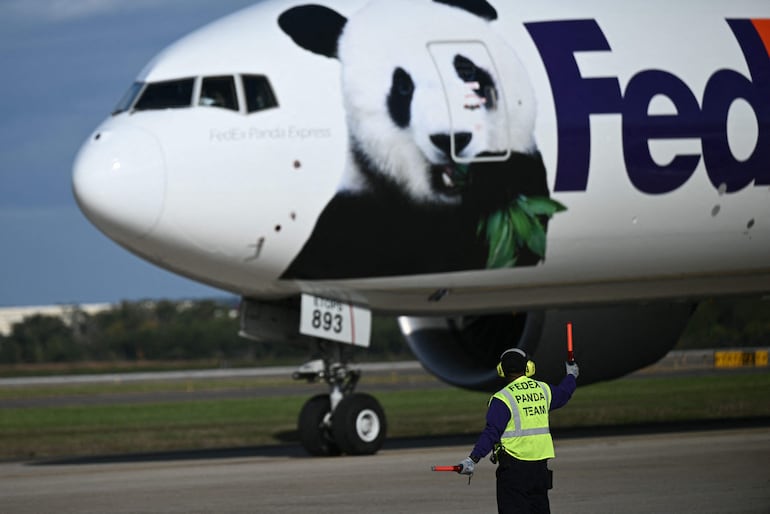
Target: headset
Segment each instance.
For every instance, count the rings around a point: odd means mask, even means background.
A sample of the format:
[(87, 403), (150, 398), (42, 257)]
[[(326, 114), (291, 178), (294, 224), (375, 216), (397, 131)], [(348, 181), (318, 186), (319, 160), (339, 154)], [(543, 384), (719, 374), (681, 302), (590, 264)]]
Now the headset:
[(529, 378), (533, 376), (536, 370), (534, 362), (528, 358), (527, 354), (522, 350), (518, 348), (512, 348), (514, 349), (509, 349), (503, 352), (500, 357), (500, 361), (497, 365), (497, 375), (502, 378), (505, 378), (505, 374), (502, 365), (502, 359), (505, 354), (509, 352), (516, 352), (528, 359), (525, 368), (525, 376)]

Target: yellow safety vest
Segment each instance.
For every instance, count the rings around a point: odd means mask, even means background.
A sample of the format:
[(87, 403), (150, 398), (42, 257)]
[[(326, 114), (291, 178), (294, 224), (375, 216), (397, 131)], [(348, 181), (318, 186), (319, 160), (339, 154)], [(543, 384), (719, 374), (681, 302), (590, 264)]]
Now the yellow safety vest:
[(505, 431), (502, 435), (500, 443), (507, 453), (520, 460), (533, 461), (551, 458), (555, 456), (553, 444), (549, 428), (549, 419), (548, 415), (551, 402), (551, 390), (548, 384), (523, 376), (518, 378), (496, 393), (490, 400), (496, 398), (504, 402), (512, 413)]

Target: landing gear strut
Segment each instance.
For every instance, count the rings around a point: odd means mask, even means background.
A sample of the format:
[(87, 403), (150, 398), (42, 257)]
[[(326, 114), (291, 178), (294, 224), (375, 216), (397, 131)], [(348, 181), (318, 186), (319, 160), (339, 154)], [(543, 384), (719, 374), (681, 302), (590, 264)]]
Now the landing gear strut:
[(319, 345), (324, 358), (311, 361), (301, 366), (293, 375), (293, 379), (302, 379), (312, 382), (323, 380), (329, 385), (329, 393), (314, 396), (304, 405), (299, 415), (298, 428), (301, 443), (308, 453), (315, 456), (334, 456), (343, 453), (351, 455), (364, 455), (376, 453), (384, 443), (387, 427), (384, 412), (380, 404), (373, 396), (362, 393), (353, 393), (361, 374), (360, 370), (350, 369), (347, 364), (346, 345), (320, 340)]

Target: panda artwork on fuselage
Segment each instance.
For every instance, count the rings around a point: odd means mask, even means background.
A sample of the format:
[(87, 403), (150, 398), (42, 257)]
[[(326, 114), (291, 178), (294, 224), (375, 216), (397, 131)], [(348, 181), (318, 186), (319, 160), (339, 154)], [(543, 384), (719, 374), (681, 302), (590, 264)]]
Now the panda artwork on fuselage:
[(534, 95), (526, 72), (514, 50), (492, 29), (497, 11), (484, 0), (373, 0), (348, 17), (321, 5), (300, 5), (280, 14), (278, 25), (299, 46), (314, 53), (339, 60), (349, 142), (345, 170), (331, 170), (342, 175), (336, 194), (324, 208), (303, 248), (283, 274), (281, 278), (332, 279), (424, 274), (502, 267), (531, 266), (544, 259), (548, 218), (565, 207), (550, 198), (544, 166), (533, 136), (536, 111)]

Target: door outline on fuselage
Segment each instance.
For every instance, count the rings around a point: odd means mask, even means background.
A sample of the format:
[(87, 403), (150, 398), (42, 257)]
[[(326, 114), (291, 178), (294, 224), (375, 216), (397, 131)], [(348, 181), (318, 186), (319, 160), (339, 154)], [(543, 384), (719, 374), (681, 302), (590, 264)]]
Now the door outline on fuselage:
[[(451, 136), (451, 157), (455, 162), (465, 164), (480, 162), (492, 162), (505, 161), (510, 157), (509, 124), (506, 100), (499, 87), (488, 87), (482, 96), (474, 92), (474, 81), (465, 81), (463, 88), (458, 85), (456, 71), (451, 71), (439, 64), (451, 62), (458, 56), (469, 58), (483, 69), (492, 71), (492, 77), (500, 77), (497, 67), (485, 43), (479, 40), (452, 40), (448, 41), (430, 41), (426, 46), (440, 79), (450, 123)], [(455, 134), (466, 110), (487, 109), (487, 97), (496, 103), (496, 107), (501, 113), (499, 126), (491, 128), (483, 125), (475, 124), (471, 133), (475, 136), (482, 133), (486, 136), (491, 134), (496, 138), (495, 148), (487, 148), (484, 156), (462, 157), (457, 155)]]

